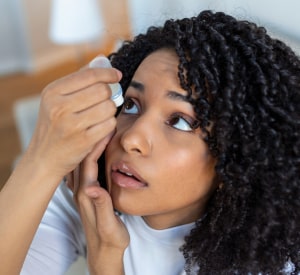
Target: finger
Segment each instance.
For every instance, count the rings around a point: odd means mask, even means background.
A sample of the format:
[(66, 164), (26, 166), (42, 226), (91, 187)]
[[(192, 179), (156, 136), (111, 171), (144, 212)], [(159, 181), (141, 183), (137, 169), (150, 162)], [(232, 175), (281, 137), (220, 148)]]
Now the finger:
[(92, 141), (94, 145), (98, 142), (100, 138), (106, 136), (110, 133), (115, 130), (116, 126), (116, 119), (115, 117), (111, 117), (111, 118), (106, 120), (106, 121), (94, 125), (88, 129), (87, 128), (86, 134), (87, 138)]
[(116, 217), (111, 198), (107, 191), (99, 186), (94, 186), (92, 185), (85, 188), (85, 193), (91, 200), (95, 209), (96, 216), (92, 222), (96, 222), (96, 227), (98, 228), (98, 232), (106, 235), (111, 233), (112, 232), (112, 228), (116, 228), (119, 226), (119, 222), (117, 218)]
[(115, 116), (117, 109), (113, 101), (109, 100), (105, 100), (105, 101), (99, 103), (91, 107), (80, 112), (76, 113), (74, 119), (78, 121), (78, 122), (82, 122), (83, 128), (88, 128), (95, 124), (96, 124), (100, 123), (110, 118), (111, 117)]
[[(95, 223), (96, 228), (92, 230), (91, 229), (87, 229), (90, 235), (94, 234), (94, 239), (100, 238), (102, 245), (106, 245), (112, 247), (117, 247), (123, 249), (127, 247), (129, 243), (129, 237), (128, 232), (122, 221), (120, 219), (115, 213), (112, 202), (111, 198), (107, 191), (102, 188), (94, 186), (88, 186), (85, 191), (90, 198), (93, 203), (94, 208), (94, 212), (93, 223)], [(85, 221), (88, 223), (88, 220)]]
[(81, 145), (85, 147), (89, 144), (90, 151), (95, 145), (98, 141), (102, 139), (106, 136), (113, 131), (116, 126), (116, 120), (115, 116), (116, 108), (115, 104), (110, 100), (106, 101), (80, 113), (69, 115), (62, 117), (58, 120), (60, 124), (56, 130), (60, 138), (66, 138), (73, 139), (74, 142), (77, 135), (77, 147)]
[(78, 194), (78, 193), (80, 186), (80, 172), (82, 164), (81, 163), (74, 169), (73, 174), (73, 191), (75, 198)]
[(73, 175), (73, 171), (72, 171), (66, 175), (65, 178), (65, 183), (68, 188), (73, 192), (74, 192), (74, 184)]
[(90, 63), (85, 65), (81, 68), (80, 69), (80, 70), (84, 70), (85, 69), (90, 68), (90, 66), (91, 62), (101, 56), (101, 57), (106, 55), (100, 54), (98, 55), (93, 59), (89, 62)]
[[(81, 204), (81, 208), (88, 209), (86, 215), (90, 216), (91, 221), (94, 214), (92, 210), (92, 204), (90, 200), (86, 197), (85, 193), (85, 189), (89, 186), (94, 186), (99, 187), (99, 183), (97, 179), (98, 177), (98, 165), (97, 161), (105, 149), (107, 145), (114, 133), (115, 132), (111, 132), (107, 136), (97, 143), (93, 149), (84, 160), (80, 165), (80, 168), (75, 169), (74, 173), (76, 178), (80, 180), (76, 181), (76, 182), (74, 191), (77, 203)], [(87, 214), (91, 212), (93, 214)]]
[(76, 193), (76, 196), (74, 196), (75, 202), (78, 208), (81, 219), (84, 226), (84, 230), (88, 233), (90, 234), (91, 232), (96, 233), (96, 215), (95, 208), (91, 199), (86, 193), (85, 191), (88, 186), (96, 187), (96, 188), (100, 185), (96, 183), (98, 182), (84, 182), (81, 179), (81, 183), (82, 184), (78, 185), (78, 189)]
[[(72, 139), (75, 143), (77, 139), (73, 139), (76, 137), (80, 138), (80, 136), (87, 138), (94, 136), (93, 139), (85, 140), (85, 145), (89, 144), (91, 148), (101, 139), (113, 130), (115, 126), (115, 119), (114, 117), (117, 110), (115, 104), (109, 99), (102, 102), (80, 112), (73, 113), (68, 110), (65, 104), (66, 100), (50, 102), (53, 99), (49, 99), (41, 112), (43, 112), (40, 117), (38, 124), (42, 130), (46, 133), (53, 133), (57, 135), (57, 138), (65, 138)], [(96, 130), (90, 130), (95, 126), (96, 126)], [(104, 128), (108, 126), (108, 130)], [(51, 128), (47, 126), (52, 125)], [(47, 97), (43, 100), (46, 101)], [(104, 133), (101, 133), (102, 129)], [(49, 130), (49, 132), (44, 131)]]
[(93, 204), (91, 200), (85, 193), (85, 186), (90, 183), (83, 181), (82, 164), (81, 167), (77, 167), (74, 172), (76, 178), (75, 182), (74, 193), (73, 198), (76, 205), (82, 221), (83, 223), (84, 228), (86, 232), (96, 232), (96, 215), (95, 210)]
[(109, 99), (110, 99), (111, 95), (111, 90), (107, 84), (101, 83), (96, 83), (96, 84), (75, 92), (71, 94), (63, 95), (67, 98), (64, 99), (64, 103), (67, 108), (72, 112), (79, 112), (89, 108), (93, 106)]
[(111, 216), (110, 215), (115, 213), (113, 208), (112, 201), (110, 196), (106, 190), (98, 186), (95, 185), (85, 186), (85, 194), (94, 201), (94, 205), (98, 208), (99, 208), (99, 212), (97, 213), (102, 213), (105, 215), (102, 217), (108, 217), (109, 220)]
[(104, 138), (96, 144), (91, 153), (88, 154), (86, 158), (86, 161), (93, 162), (97, 163), (97, 162), (99, 158), (102, 154), (107, 145), (115, 133), (116, 131), (115, 129), (111, 132)]
[(112, 83), (119, 82), (122, 76), (121, 72), (114, 68), (89, 68), (84, 70), (78, 71), (64, 77), (53, 82), (47, 86), (47, 90), (51, 89), (53, 93), (57, 93), (63, 95), (69, 94), (87, 87), (97, 83)]
[(99, 57), (106, 56), (102, 54), (100, 54), (98, 55), (93, 59), (89, 62), (90, 63), (85, 65), (81, 68), (79, 69), (82, 70), (92, 67), (89, 65), (91, 64), (93, 60), (97, 59)]
[(97, 143), (93, 149), (87, 156), (83, 162), (82, 165), (82, 174), (83, 174), (82, 178), (82, 182), (84, 182), (84, 185), (87, 186), (94, 185), (99, 186), (98, 177), (98, 163), (97, 161), (104, 151), (107, 145), (111, 139), (115, 131), (109, 133), (106, 137)]
[(80, 189), (76, 198), (75, 197), (75, 202), (77, 206), (79, 214), (80, 214), (81, 220), (83, 224), (84, 230), (86, 232), (86, 236), (91, 235), (91, 233), (96, 234), (97, 231), (96, 226), (96, 213), (95, 208), (92, 201), (90, 197), (85, 194), (84, 189)]

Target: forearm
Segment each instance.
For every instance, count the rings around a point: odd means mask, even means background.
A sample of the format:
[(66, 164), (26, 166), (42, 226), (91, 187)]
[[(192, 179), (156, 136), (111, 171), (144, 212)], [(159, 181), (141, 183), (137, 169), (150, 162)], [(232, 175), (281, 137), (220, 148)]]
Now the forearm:
[(124, 267), (123, 263), (124, 251), (122, 250), (111, 248), (101, 248), (99, 253), (97, 259), (89, 259), (89, 255), (88, 254), (89, 270), (91, 275), (125, 275)]
[(0, 274), (19, 274), (21, 268), (29, 247), (40, 222), (50, 200), (54, 192), (60, 181), (59, 177), (51, 172), (51, 168), (43, 165), (41, 161), (35, 163), (34, 159), (30, 159), (25, 155), (20, 162), (3, 188), (0, 193), (0, 242), (1, 246), (0, 253), (0, 257), (2, 261), (0, 268)]
[(34, 235), (48, 204), (62, 177), (74, 169), (94, 147), (98, 142), (114, 131), (116, 124), (115, 114), (116, 106), (110, 99), (111, 93), (107, 84), (120, 81), (121, 74), (116, 69), (85, 69), (62, 78), (48, 85), (41, 94), (40, 110), (35, 131), (27, 151), (8, 181), (3, 188), (0, 194), (0, 255), (1, 261), (0, 274), (18, 274)]

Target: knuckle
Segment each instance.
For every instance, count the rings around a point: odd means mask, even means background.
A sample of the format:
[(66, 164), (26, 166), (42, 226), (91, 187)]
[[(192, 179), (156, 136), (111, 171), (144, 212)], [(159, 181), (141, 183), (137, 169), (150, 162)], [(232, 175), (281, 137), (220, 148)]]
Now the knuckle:
[(63, 127), (59, 127), (59, 131), (58, 132), (60, 138), (63, 139), (69, 138), (70, 136), (71, 131), (70, 131), (69, 127), (65, 126), (67, 127), (61, 126)]
[(107, 126), (109, 130), (111, 130), (115, 129), (116, 125), (117, 125), (117, 121), (115, 117), (110, 118), (107, 122)]
[(56, 121), (62, 118), (65, 113), (66, 113), (67, 109), (67, 107), (65, 103), (60, 100), (59, 100), (58, 96), (54, 95), (53, 93), (53, 89), (47, 89), (47, 88), (42, 92), (41, 97), (41, 107), (47, 116), (50, 121)]
[(58, 80), (55, 80), (47, 85), (45, 87), (42, 91), (41, 94), (41, 98), (45, 98), (47, 100), (51, 99), (53, 96), (57, 91), (60, 84), (59, 84), (61, 80), (60, 79), (56, 79)]
[(65, 113), (65, 107), (60, 105), (61, 104), (56, 104), (51, 106), (50, 106), (48, 111), (50, 120), (52, 121), (56, 121), (61, 119), (62, 118), (64, 113)]
[(76, 119), (78, 120), (72, 122), (72, 124), (68, 124), (68, 127), (64, 127), (64, 128), (66, 131), (66, 133), (81, 133), (85, 128), (86, 127), (84, 121), (80, 119)]
[(94, 201), (95, 208), (96, 207), (100, 209), (104, 209), (105, 211), (105, 207), (106, 208), (109, 201), (105, 196), (100, 196), (95, 200)]

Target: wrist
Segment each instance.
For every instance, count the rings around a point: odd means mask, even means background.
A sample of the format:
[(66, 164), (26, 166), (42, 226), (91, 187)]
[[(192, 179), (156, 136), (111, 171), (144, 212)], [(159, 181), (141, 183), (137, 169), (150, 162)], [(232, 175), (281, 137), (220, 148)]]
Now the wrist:
[(28, 150), (27, 149), (17, 164), (17, 169), (22, 170), (26, 173), (31, 175), (31, 179), (43, 180), (44, 181), (50, 178), (51, 182), (60, 182), (63, 177), (66, 173), (65, 174), (59, 171), (60, 169), (57, 167), (56, 169), (57, 162), (48, 160), (47, 156), (42, 157), (34, 154)]

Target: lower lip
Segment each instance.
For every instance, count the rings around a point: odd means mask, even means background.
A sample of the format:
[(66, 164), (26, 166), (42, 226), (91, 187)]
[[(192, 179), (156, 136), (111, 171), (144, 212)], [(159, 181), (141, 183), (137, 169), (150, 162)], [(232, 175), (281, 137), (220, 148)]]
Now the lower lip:
[(119, 186), (123, 188), (134, 189), (141, 189), (146, 187), (147, 185), (131, 177), (125, 175), (116, 171), (113, 171), (111, 175), (112, 179), (113, 182)]

